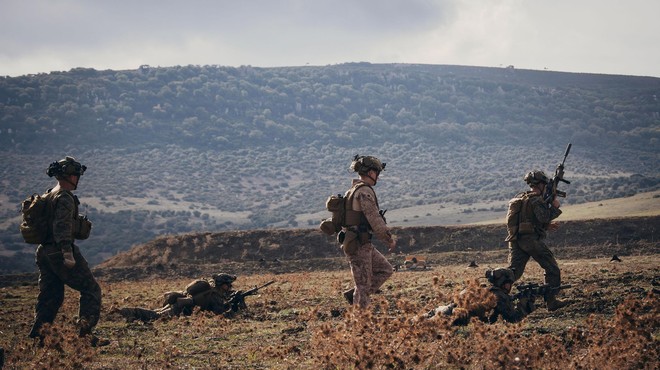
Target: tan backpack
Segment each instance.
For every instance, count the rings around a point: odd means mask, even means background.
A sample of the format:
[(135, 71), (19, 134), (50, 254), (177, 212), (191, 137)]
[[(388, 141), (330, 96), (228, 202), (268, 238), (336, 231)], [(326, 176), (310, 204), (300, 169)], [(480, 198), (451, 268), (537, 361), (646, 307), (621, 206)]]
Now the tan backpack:
[(339, 194), (329, 196), (326, 201), (326, 208), (333, 216), (322, 221), (319, 227), (326, 235), (333, 235), (339, 232), (343, 226), (346, 226), (346, 210), (352, 207), (347, 207), (347, 203), (353, 201), (353, 195), (357, 189), (363, 186), (369, 186), (363, 183), (359, 183), (347, 191), (345, 195)]
[(186, 285), (185, 291), (188, 295), (193, 296), (206, 291), (212, 289), (211, 285), (207, 280), (203, 279), (198, 279)]
[(532, 192), (525, 192), (517, 195), (509, 201), (509, 205), (506, 219), (507, 231), (508, 235), (505, 241), (515, 241), (519, 235), (532, 234), (536, 232), (534, 225), (530, 219), (531, 215), (530, 214), (531, 210), (527, 209), (531, 198), (533, 194)]
[(52, 228), (51, 224), (54, 211), (54, 205), (52, 201), (53, 193), (48, 193), (43, 195), (33, 194), (25, 199), (21, 204), (21, 208), (22, 222), (20, 226), (20, 232), (25, 242), (29, 244), (42, 244), (47, 242), (52, 233)]

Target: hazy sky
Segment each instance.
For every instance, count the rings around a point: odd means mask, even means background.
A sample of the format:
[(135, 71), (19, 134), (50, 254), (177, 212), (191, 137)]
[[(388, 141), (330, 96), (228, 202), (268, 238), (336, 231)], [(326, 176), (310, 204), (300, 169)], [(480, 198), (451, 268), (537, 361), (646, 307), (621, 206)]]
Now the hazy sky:
[(495, 67), (513, 65), (517, 68), (579, 72), (650, 76), (660, 77), (660, 0), (310, 0), (0, 0), (0, 76), (71, 70), (77, 67), (104, 69), (135, 69), (144, 64), (155, 66), (193, 65), (252, 66), (264, 67), (338, 64), (348, 62), (449, 64)]

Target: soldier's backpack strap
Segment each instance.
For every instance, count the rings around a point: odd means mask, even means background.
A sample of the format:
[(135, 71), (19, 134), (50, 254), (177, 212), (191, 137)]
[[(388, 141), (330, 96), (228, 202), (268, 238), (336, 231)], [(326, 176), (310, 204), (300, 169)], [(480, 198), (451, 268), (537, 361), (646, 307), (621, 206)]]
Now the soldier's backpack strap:
[(508, 204), (508, 209), (506, 217), (507, 235), (506, 241), (508, 242), (517, 240), (517, 238), (519, 231), (519, 227), (521, 220), (521, 214), (523, 213), (523, 209), (526, 203), (526, 193), (519, 193), (510, 200)]

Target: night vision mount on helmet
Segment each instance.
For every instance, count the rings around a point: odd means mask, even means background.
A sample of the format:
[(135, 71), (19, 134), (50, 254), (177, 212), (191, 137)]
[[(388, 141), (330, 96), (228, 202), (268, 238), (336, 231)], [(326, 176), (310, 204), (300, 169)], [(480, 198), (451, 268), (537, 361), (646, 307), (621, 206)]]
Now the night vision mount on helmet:
[(65, 158), (58, 161), (50, 164), (47, 170), (48, 177), (66, 176), (71, 175), (79, 176), (79, 177), (83, 175), (87, 168), (86, 166), (75, 160), (76, 159), (67, 155)]
[(492, 270), (486, 270), (485, 276), (489, 282), (493, 285), (498, 287), (502, 287), (507, 282), (512, 284), (515, 280), (514, 276), (514, 272), (510, 269), (506, 268), (499, 268)]
[(543, 171), (538, 170), (534, 170), (529, 172), (524, 176), (524, 181), (529, 185), (536, 185), (540, 183), (547, 184), (549, 181), (549, 179)]
[(221, 274), (215, 274), (212, 276), (215, 282), (216, 286), (218, 286), (222, 284), (231, 284), (236, 280), (236, 276), (224, 273), (219, 273)]
[(381, 162), (378, 158), (371, 156), (365, 156), (355, 155), (351, 164), (350, 167), (351, 170), (360, 174), (365, 174), (372, 170), (377, 172), (381, 172), (386, 168), (386, 163)]

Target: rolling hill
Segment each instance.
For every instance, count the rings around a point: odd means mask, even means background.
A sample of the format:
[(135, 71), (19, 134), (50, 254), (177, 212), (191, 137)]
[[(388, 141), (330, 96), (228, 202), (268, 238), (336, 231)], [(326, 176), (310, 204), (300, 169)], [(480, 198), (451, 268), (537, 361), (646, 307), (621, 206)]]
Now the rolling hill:
[[(345, 261), (333, 238), (312, 229), (281, 229), (277, 230), (254, 230), (199, 233), (161, 237), (110, 258), (97, 267), (96, 272), (111, 279), (127, 275), (137, 279), (153, 275), (180, 276), (190, 277), (220, 269), (243, 273), (260, 271), (285, 272), (315, 269), (328, 270), (345, 268)], [(559, 229), (551, 234), (548, 241), (558, 258), (567, 259), (603, 257), (617, 254), (622, 256), (660, 253), (656, 232), (660, 221), (660, 195), (656, 193), (641, 194), (634, 197), (566, 207), (558, 220)], [(505, 229), (502, 220), (478, 222), (470, 225), (436, 226), (393, 226), (393, 232), (397, 237), (399, 255), (422, 254), (436, 256), (435, 264), (465, 262), (471, 260), (492, 263), (504, 263), (506, 256)], [(393, 255), (394, 261), (401, 258)]]
[(16, 77), (0, 77), (0, 153), (5, 164), (0, 169), (0, 263), (15, 272), (33, 271), (33, 247), (25, 245), (18, 234), (18, 204), (27, 194), (44, 191), (54, 183), (43, 173), (50, 162), (71, 154), (89, 167), (77, 192), (82, 202), (81, 209), (94, 223), (93, 237), (80, 243), (92, 265), (161, 236), (255, 230), (313, 229), (326, 214), (323, 207), (327, 195), (345, 191), (353, 175), (346, 170), (355, 153), (377, 155), (389, 164), (378, 186), (379, 197), (394, 226), (437, 225), (462, 225), (501, 218), (508, 198), (525, 188), (521, 175), (534, 167), (552, 173), (568, 141), (574, 144), (566, 168), (568, 198), (563, 202), (567, 207), (654, 192), (660, 188), (660, 103), (660, 78), (438, 65), (348, 63), (339, 65), (275, 68), (204, 66), (145, 67), (121, 71), (84, 69)]

